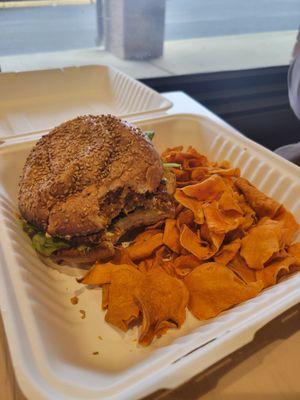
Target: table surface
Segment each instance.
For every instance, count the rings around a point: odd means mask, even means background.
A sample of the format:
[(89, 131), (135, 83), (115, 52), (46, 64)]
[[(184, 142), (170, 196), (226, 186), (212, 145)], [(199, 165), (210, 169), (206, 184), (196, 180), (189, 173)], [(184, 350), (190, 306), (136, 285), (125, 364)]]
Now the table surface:
[[(173, 391), (161, 391), (148, 396), (147, 399), (156, 400), (160, 399), (175, 400), (187, 399), (192, 400), (220, 400), (238, 400), (242, 399), (247, 400), (292, 400), (300, 399), (300, 381), (299, 377), (300, 357), (300, 303), (263, 327), (256, 335), (253, 341)], [(0, 400), (24, 400), (25, 396), (21, 392), (16, 381), (7, 345), (3, 324), (0, 317)], [(196, 112), (200, 110), (199, 105), (183, 93), (170, 93), (166, 96), (176, 104), (172, 112)]]

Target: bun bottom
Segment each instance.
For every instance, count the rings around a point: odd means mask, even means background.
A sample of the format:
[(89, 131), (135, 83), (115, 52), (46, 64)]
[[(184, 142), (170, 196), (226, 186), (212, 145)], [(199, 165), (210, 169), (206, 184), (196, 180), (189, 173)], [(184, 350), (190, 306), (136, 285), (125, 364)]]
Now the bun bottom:
[(107, 260), (113, 256), (115, 251), (113, 247), (103, 247), (99, 246), (91, 249), (88, 252), (80, 251), (76, 248), (64, 249), (60, 250), (51, 256), (52, 260), (59, 264), (66, 263), (70, 263), (74, 265), (83, 266), (88, 266), (93, 264), (97, 261), (103, 261)]

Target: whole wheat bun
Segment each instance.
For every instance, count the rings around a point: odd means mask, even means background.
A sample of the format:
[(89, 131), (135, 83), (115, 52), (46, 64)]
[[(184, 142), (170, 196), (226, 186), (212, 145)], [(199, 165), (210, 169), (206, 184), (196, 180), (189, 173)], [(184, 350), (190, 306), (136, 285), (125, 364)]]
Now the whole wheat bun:
[(54, 236), (67, 237), (93, 234), (105, 228), (109, 222), (109, 216), (102, 214), (100, 208), (101, 202), (107, 194), (124, 187), (137, 193), (155, 192), (163, 175), (163, 167), (159, 156), (152, 144), (141, 130), (111, 115), (103, 115), (99, 116), (85, 115), (66, 122), (53, 129), (50, 133), (42, 137), (36, 144), (27, 158), (20, 181), (19, 192), (19, 209), (23, 218), (38, 228)]

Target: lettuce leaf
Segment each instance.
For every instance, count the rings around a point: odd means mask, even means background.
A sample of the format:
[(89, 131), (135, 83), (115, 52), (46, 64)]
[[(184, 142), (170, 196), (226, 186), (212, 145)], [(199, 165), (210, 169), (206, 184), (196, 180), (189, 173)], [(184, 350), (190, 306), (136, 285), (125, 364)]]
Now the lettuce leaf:
[(44, 232), (40, 231), (30, 223), (24, 220), (21, 221), (22, 228), (28, 235), (31, 239), (33, 248), (39, 253), (45, 256), (49, 256), (56, 251), (65, 248), (71, 248), (70, 244), (58, 238), (47, 236)]
[(62, 249), (70, 248), (71, 246), (66, 242), (57, 238), (50, 237), (46, 237), (46, 235), (42, 232), (37, 232), (32, 238), (32, 245), (35, 250), (39, 253), (45, 256), (49, 256), (56, 251)]
[(153, 131), (145, 131), (144, 133), (148, 138), (151, 142), (152, 141), (155, 135), (155, 132)]
[(181, 164), (175, 163), (165, 163), (167, 162), (163, 163), (163, 167), (166, 169), (176, 168), (180, 168), (180, 169), (182, 168)]

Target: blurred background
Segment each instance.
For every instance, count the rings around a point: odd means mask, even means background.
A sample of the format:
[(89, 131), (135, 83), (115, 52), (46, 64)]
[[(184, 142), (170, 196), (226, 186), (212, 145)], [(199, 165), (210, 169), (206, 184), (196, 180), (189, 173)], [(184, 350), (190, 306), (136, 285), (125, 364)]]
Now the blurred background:
[(183, 91), (207, 107), (249, 137), (272, 150), (284, 145), (299, 141), (300, 124), (291, 109), (288, 97), (287, 76), (300, 20), (300, 0), (55, 0), (0, 0), (0, 70), (4, 72), (33, 70), (92, 64), (108, 64), (142, 81), (159, 92)]
[(11, 70), (30, 69), (32, 65), (41, 66), (60, 64), (68, 64), (68, 59), (79, 63), (108, 62), (120, 67), (135, 76), (144, 78), (148, 77), (249, 68), (288, 64), (300, 19), (300, 0), (138, 0), (0, 0), (0, 65), (3, 70)]

